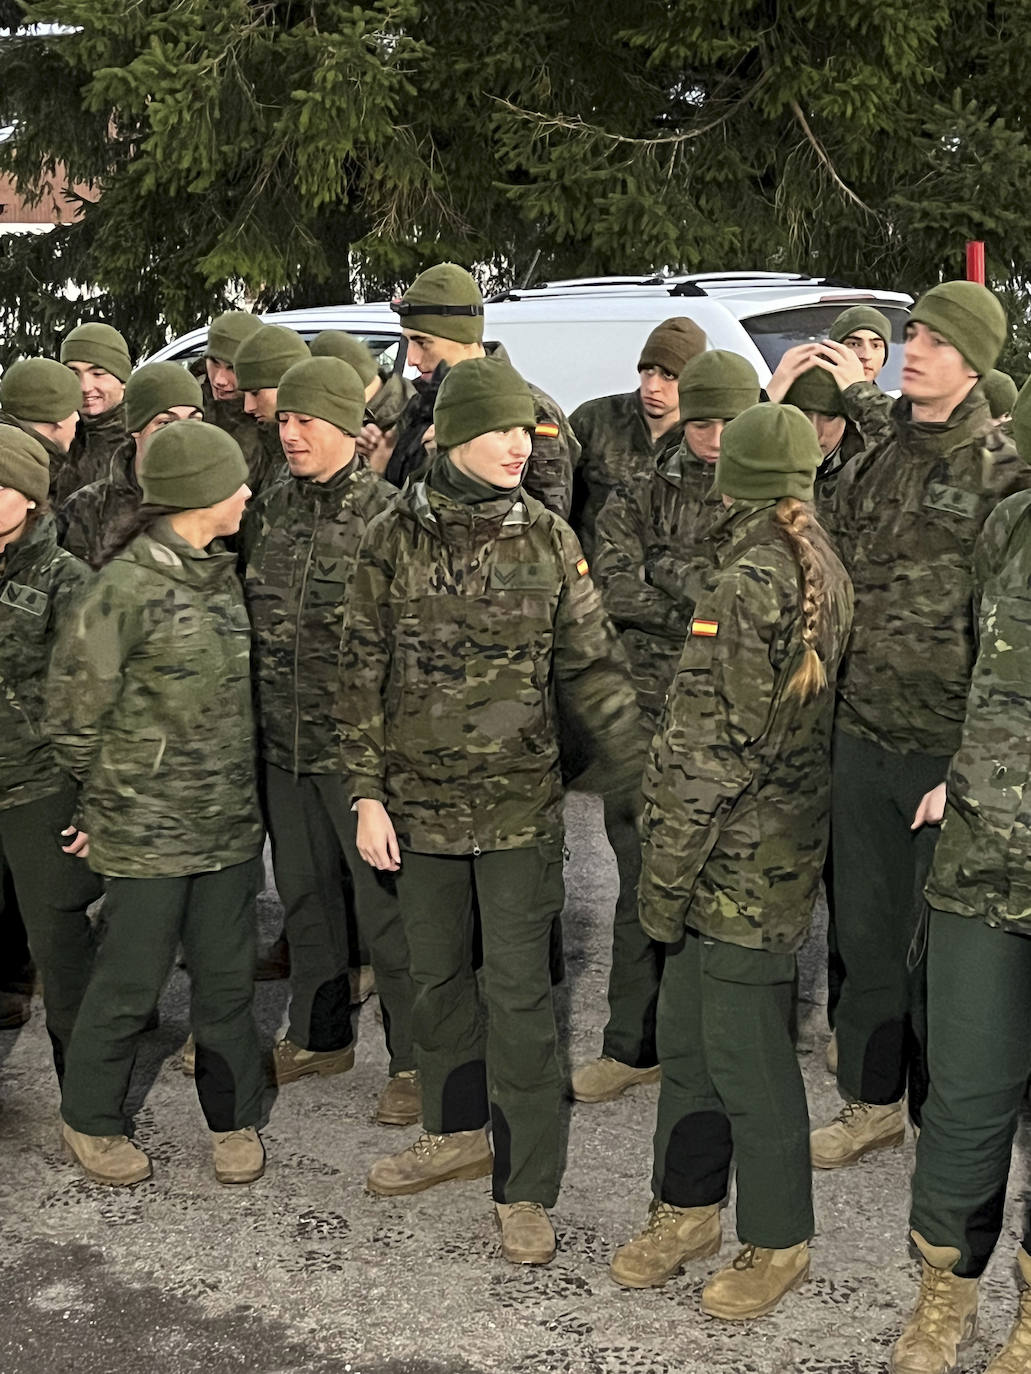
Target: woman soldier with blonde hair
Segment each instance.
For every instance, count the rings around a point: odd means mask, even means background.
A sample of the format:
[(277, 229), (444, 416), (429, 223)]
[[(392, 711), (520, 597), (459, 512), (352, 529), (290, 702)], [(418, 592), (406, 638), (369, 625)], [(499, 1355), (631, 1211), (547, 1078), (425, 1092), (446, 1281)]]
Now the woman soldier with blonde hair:
[(745, 1249), (702, 1290), (702, 1310), (727, 1320), (766, 1314), (807, 1275), (813, 1221), (806, 1098), (788, 1027), (797, 950), (806, 938), (827, 844), (834, 681), (851, 623), (852, 586), (812, 511), (813, 481), (821, 456), (813, 428), (795, 407), (763, 403), (745, 411), (725, 428), (715, 478), (727, 511), (710, 531), (714, 566), (702, 591), (645, 778), (641, 920), (648, 934), (668, 944), (658, 1007), (657, 1033), (662, 1079), (655, 1136), (652, 1205), (645, 1230), (617, 1251), (609, 1272), (624, 1287), (660, 1286), (688, 1260), (716, 1254), (721, 1244), (720, 1208), (727, 1194), (732, 1157), (737, 1163), (737, 1231)]

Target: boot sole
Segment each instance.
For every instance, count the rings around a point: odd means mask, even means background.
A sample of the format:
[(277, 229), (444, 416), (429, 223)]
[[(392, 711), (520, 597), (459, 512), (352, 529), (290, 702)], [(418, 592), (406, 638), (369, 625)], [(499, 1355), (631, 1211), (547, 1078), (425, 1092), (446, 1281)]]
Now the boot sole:
[(609, 1267), (609, 1278), (620, 1287), (640, 1290), (661, 1286), (681, 1273), (685, 1265), (693, 1261), (710, 1257), (718, 1253), (722, 1246), (723, 1238), (721, 1234), (712, 1241), (699, 1248), (694, 1249), (661, 1274), (651, 1278), (640, 1278), (618, 1275), (611, 1263)]
[(350, 1071), (354, 1066), (354, 1058), (353, 1053), (349, 1062), (313, 1064), (302, 1068), (292, 1069), (283, 1074), (274, 1071), (273, 1080), (277, 1086), (285, 1085), (310, 1076), (332, 1076)]
[(821, 1159), (811, 1154), (811, 1163), (814, 1168), (830, 1170), (854, 1165), (867, 1155), (883, 1149), (895, 1148), (902, 1145), (905, 1140), (905, 1130), (904, 1126), (890, 1136), (879, 1140), (854, 1151), (848, 1155), (830, 1160), (825, 1157)]
[(261, 1178), (266, 1170), (264, 1161), (259, 1169), (245, 1172), (235, 1171), (231, 1173), (215, 1169), (215, 1177), (218, 1183), (225, 1185), (238, 1185), (251, 1183)]
[(745, 1312), (736, 1312), (722, 1311), (707, 1305), (703, 1294), (700, 1305), (703, 1312), (710, 1316), (727, 1321), (749, 1321), (769, 1314), (775, 1309), (787, 1294), (798, 1289), (809, 1277), (810, 1267), (808, 1262), (805, 1267), (779, 1295), (761, 1306)]
[(427, 1190), (442, 1183), (450, 1181), (473, 1180), (489, 1176), (493, 1171), (494, 1160), (492, 1155), (485, 1159), (461, 1166), (446, 1173), (427, 1179), (412, 1181), (396, 1185), (376, 1185), (369, 1178), (366, 1183), (367, 1191), (375, 1195), (387, 1197), (410, 1195)]
[(61, 1139), (64, 1150), (69, 1159), (80, 1167), (91, 1181), (103, 1186), (114, 1187), (126, 1187), (151, 1178), (153, 1173), (152, 1165), (148, 1159), (146, 1166), (139, 1166), (142, 1171), (131, 1177), (111, 1178), (98, 1173), (85, 1164), (77, 1154), (70, 1142), (62, 1135)]
[[(957, 1361), (949, 1368), (954, 1372), (958, 1367), (959, 1357), (975, 1343), (978, 1333), (978, 1318), (976, 1314), (970, 1333), (957, 1344)], [(893, 1354), (889, 1358), (889, 1374), (908, 1374), (905, 1370), (897, 1366)]]
[(571, 1094), (574, 1101), (591, 1104), (596, 1104), (616, 1100), (622, 1096), (630, 1089), (637, 1086), (659, 1082), (661, 1077), (661, 1066), (657, 1066), (617, 1088), (608, 1090), (599, 1094), (582, 1094), (573, 1089)]
[(408, 1126), (416, 1124), (421, 1121), (422, 1114), (421, 1110), (402, 1115), (401, 1113), (376, 1113), (374, 1118), (377, 1124), (389, 1126)]

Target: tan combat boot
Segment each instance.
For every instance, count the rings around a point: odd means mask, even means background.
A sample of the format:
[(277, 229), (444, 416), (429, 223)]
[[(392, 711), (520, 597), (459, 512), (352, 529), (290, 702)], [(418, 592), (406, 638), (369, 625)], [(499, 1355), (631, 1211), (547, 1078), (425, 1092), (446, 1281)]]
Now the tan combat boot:
[(810, 1264), (808, 1241), (783, 1249), (769, 1249), (749, 1245), (742, 1250), (729, 1267), (718, 1272), (702, 1289), (701, 1309), (708, 1314), (726, 1320), (750, 1320), (770, 1313), (787, 1293), (801, 1285), (808, 1278)]
[(80, 1133), (62, 1121), (61, 1131), (64, 1147), (69, 1156), (81, 1165), (88, 1177), (95, 1182), (111, 1186), (129, 1186), (152, 1176), (151, 1161), (144, 1151), (131, 1143), (125, 1135), (97, 1136)]
[(1012, 1328), (1003, 1348), (987, 1367), (985, 1374), (1028, 1374), (1031, 1369), (1031, 1285), (1031, 1256), (1021, 1247), (1018, 1251), (1018, 1262), (1022, 1280), (1024, 1285), (1020, 1294), (1017, 1320)]
[(914, 1230), (911, 1235), (923, 1257), (920, 1294), (914, 1311), (893, 1349), (890, 1364), (891, 1374), (950, 1374), (956, 1368), (959, 1351), (975, 1336), (977, 1320), (977, 1279), (956, 1277), (951, 1271), (961, 1255), (957, 1248), (933, 1246)]
[(643, 1288), (661, 1285), (678, 1273), (685, 1262), (717, 1253), (723, 1241), (719, 1205), (688, 1208), (680, 1208), (655, 1200), (649, 1210), (649, 1218), (643, 1231), (616, 1251), (610, 1264), (610, 1277), (622, 1287)]
[(353, 1068), (355, 1056), (353, 1044), (341, 1049), (322, 1052), (308, 1050), (297, 1045), (285, 1037), (275, 1045), (273, 1053), (274, 1079), (278, 1085), (285, 1085), (310, 1075), (328, 1076), (349, 1071)]
[(252, 1182), (261, 1177), (265, 1168), (265, 1151), (256, 1127), (249, 1127), (221, 1133), (211, 1131), (215, 1174), (217, 1181), (223, 1184), (244, 1184)]
[(413, 1194), (447, 1181), (482, 1178), (492, 1173), (493, 1157), (485, 1132), (482, 1128), (477, 1130), (438, 1135), (426, 1131), (408, 1148), (396, 1154), (382, 1158), (373, 1165), (367, 1178), (367, 1187), (370, 1192), (382, 1196), (395, 1196)]
[(390, 1078), (379, 1098), (375, 1116), (376, 1121), (381, 1124), (402, 1126), (416, 1124), (421, 1120), (422, 1106), (420, 1081), (416, 1070), (399, 1072)]
[(613, 1100), (619, 1097), (631, 1086), (660, 1081), (661, 1067), (635, 1068), (607, 1056), (603, 1056), (578, 1067), (572, 1074), (571, 1086), (573, 1099), (580, 1102), (597, 1103)]
[(191, 1077), (195, 1076), (196, 1060), (196, 1045), (192, 1032), (179, 1052), (177, 1066), (186, 1075)]
[(901, 1102), (883, 1105), (858, 1102), (847, 1103), (830, 1123), (811, 1132), (810, 1138), (811, 1160), (814, 1168), (833, 1169), (857, 1163), (864, 1155), (877, 1150), (901, 1145), (905, 1138), (905, 1123)]
[(555, 1233), (545, 1208), (541, 1204), (525, 1201), (510, 1204), (496, 1203), (496, 1215), (501, 1231), (502, 1255), (510, 1263), (542, 1265), (547, 1264), (554, 1256), (556, 1248)]

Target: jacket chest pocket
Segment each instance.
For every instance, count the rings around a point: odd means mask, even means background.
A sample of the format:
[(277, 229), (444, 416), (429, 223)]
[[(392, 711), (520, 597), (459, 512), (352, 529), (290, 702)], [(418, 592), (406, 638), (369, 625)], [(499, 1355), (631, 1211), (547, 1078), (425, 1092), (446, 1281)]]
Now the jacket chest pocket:
[(929, 483), (923, 502), (923, 509), (933, 511), (963, 520), (976, 520), (981, 507), (981, 498), (974, 493), (940, 483)]
[(16, 611), (21, 612), (38, 620), (46, 617), (50, 599), (48, 595), (36, 588), (8, 581), (0, 592), (0, 603)]
[(333, 608), (342, 608), (348, 591), (354, 563), (352, 559), (340, 556), (329, 557), (321, 556), (316, 551), (313, 555), (308, 577), (307, 600), (310, 606), (322, 609)]

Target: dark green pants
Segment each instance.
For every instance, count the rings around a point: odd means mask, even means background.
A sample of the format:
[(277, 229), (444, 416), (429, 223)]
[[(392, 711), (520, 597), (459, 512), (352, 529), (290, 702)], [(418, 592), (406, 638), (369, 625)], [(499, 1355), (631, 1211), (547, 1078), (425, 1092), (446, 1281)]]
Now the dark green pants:
[[(550, 930), (564, 900), (561, 846), (548, 846), (453, 857), (403, 852), (398, 887), (415, 985), (414, 1036), (423, 1092), (423, 1120), (427, 1130), (438, 1134), (476, 1129), (491, 1121), (495, 1156), (493, 1194), (499, 1202), (534, 1201), (550, 1207), (556, 1201), (561, 1171), (561, 1110), (563, 1083), (558, 1063), (549, 966)], [(486, 1006), (481, 1007), (473, 964), (473, 893), (479, 902), (483, 949), (482, 985)]]
[(30, 995), (35, 979), (35, 970), (10, 868), (5, 860), (0, 845), (0, 992)]
[(789, 1032), (795, 957), (713, 941), (690, 930), (680, 945), (668, 946), (658, 1005), (658, 1039), (662, 1077), (654, 1142), (653, 1197), (680, 1208), (719, 1204), (727, 1196), (732, 1158), (737, 1169), (737, 1229), (741, 1242), (769, 1248), (787, 1248), (810, 1238), (814, 1230), (809, 1147), (809, 1119), (803, 1081)]
[(917, 1122), (926, 1091), (925, 970), (922, 924), (927, 909), (922, 894), (940, 828), (928, 825), (915, 832), (909, 829), (921, 798), (945, 778), (948, 757), (896, 754), (839, 730), (834, 741), (832, 813), (835, 918), (838, 948), (847, 972), (835, 1017), (839, 1055), (838, 1084), (846, 1098), (880, 1104), (898, 1101), (909, 1091), (909, 1112)]
[(655, 1020), (665, 947), (645, 934), (638, 917), (638, 887), (641, 865), (641, 847), (634, 820), (624, 806), (616, 806), (605, 800), (605, 829), (617, 863), (619, 883), (613, 926), (612, 960), (608, 989), (609, 1018), (604, 1033), (602, 1054), (634, 1067), (651, 1067), (658, 1063), (655, 1039)]
[(59, 833), (68, 826), (76, 805), (75, 789), (68, 788), (44, 798), (0, 811), (0, 856), (9, 869), (32, 955), (43, 980), (46, 1021), (59, 1080), (62, 1076), (73, 1027), (93, 967), (95, 940), (86, 908), (103, 894), (103, 881), (89, 869), (86, 861), (63, 853)]
[[(980, 920), (932, 911), (930, 918), (927, 996), (930, 1085), (917, 1146), (911, 1225), (932, 1244), (959, 1248), (961, 1257), (955, 1272), (965, 1278), (983, 1273), (1001, 1232), (1012, 1146), (1031, 1069), (1031, 937), (985, 926)], [(1023, 1248), (1031, 1253), (1031, 1219), (1026, 1218)]]
[(256, 897), (261, 881), (260, 859), (188, 877), (110, 878), (105, 901), (105, 933), (78, 1016), (67, 1059), (61, 1113), (71, 1128), (93, 1136), (125, 1133), (124, 1108), (139, 1034), (152, 1015), (181, 945), (191, 983), (190, 1020), (196, 1043), (196, 1090), (210, 1130), (223, 1132), (259, 1124), (264, 1075), (252, 1011), (256, 936)]

